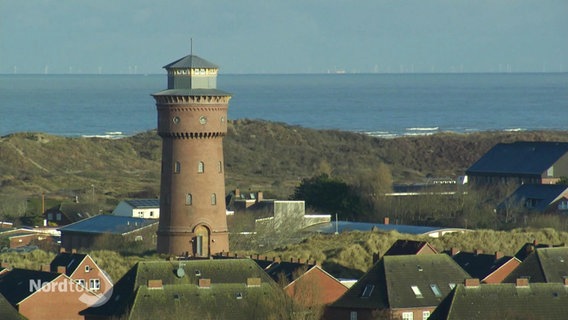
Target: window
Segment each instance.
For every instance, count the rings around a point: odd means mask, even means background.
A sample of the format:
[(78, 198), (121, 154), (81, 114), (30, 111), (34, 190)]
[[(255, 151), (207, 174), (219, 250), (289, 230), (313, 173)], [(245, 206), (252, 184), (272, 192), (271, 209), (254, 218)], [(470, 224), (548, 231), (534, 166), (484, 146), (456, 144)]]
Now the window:
[(425, 320), (427, 320), (430, 316), (430, 311), (423, 311), (422, 319)]
[(367, 284), (364, 289), (361, 295), (361, 297), (366, 298), (370, 297), (374, 289), (374, 285), (370, 284)]
[(144, 215), (143, 211), (139, 211), (138, 213), (139, 217), (143, 217)]
[(559, 202), (558, 209), (561, 210), (568, 210), (568, 200), (563, 200)]
[(218, 164), (218, 172), (221, 173), (223, 172), (223, 166), (222, 161), (219, 161)]
[(53, 220), (53, 214), (52, 213), (48, 213), (48, 220)]
[(86, 287), (86, 284), (84, 279), (77, 279), (76, 282), (80, 285), (84, 287)]
[(100, 279), (90, 279), (89, 284), (89, 288), (94, 291), (96, 291), (100, 290)]
[(435, 284), (430, 284), (431, 289), (436, 297), (442, 297), (442, 293), (439, 287)]
[(547, 176), (549, 177), (553, 177), (554, 175), (554, 168), (552, 165), (551, 167), (547, 169)]
[(57, 221), (61, 221), (61, 217), (62, 217), (61, 213), (57, 213), (56, 215), (56, 219)]
[(412, 291), (413, 291), (416, 296), (416, 298), (423, 298), (423, 296), (420, 290), (417, 286), (411, 286)]
[(192, 205), (192, 195), (189, 193), (187, 193), (186, 196), (185, 204), (188, 205)]
[(178, 161), (176, 161), (174, 165), (174, 173), (180, 173), (181, 169), (181, 163)]
[(85, 265), (85, 272), (90, 272), (91, 271), (91, 267), (89, 265)]
[(198, 173), (204, 173), (204, 162), (200, 161), (198, 164)]
[(355, 311), (351, 311), (350, 314), (350, 320), (357, 320), (357, 312)]
[(152, 211), (150, 211), (150, 215), (149, 213), (150, 217), (152, 217), (154, 216), (154, 212)]
[(454, 283), (449, 283), (449, 287), (452, 291), (456, 286), (456, 284)]
[(216, 205), (216, 194), (214, 193), (212, 194), (211, 195), (211, 205)]
[(135, 237), (135, 241), (138, 242), (139, 241), (143, 241), (143, 236), (139, 235)]
[(403, 312), (402, 315), (402, 320), (413, 320), (413, 312)]

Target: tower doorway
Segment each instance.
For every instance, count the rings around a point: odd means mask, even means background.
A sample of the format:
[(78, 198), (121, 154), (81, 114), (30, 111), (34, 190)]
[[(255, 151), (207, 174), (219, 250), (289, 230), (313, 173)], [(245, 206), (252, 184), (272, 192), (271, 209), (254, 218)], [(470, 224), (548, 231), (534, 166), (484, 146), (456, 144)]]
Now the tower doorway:
[(210, 253), (209, 246), (209, 230), (206, 226), (202, 225), (197, 225), (194, 231), (195, 237), (193, 242), (194, 246), (194, 253), (196, 257), (208, 257)]

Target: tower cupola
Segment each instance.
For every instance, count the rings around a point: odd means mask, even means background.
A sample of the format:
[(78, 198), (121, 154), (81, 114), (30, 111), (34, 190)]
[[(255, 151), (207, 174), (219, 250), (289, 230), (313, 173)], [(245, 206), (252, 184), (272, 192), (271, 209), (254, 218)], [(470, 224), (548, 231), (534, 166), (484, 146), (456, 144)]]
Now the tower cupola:
[(219, 67), (212, 63), (195, 55), (190, 54), (163, 67), (167, 70), (168, 76), (168, 89), (216, 89), (217, 85), (217, 76)]

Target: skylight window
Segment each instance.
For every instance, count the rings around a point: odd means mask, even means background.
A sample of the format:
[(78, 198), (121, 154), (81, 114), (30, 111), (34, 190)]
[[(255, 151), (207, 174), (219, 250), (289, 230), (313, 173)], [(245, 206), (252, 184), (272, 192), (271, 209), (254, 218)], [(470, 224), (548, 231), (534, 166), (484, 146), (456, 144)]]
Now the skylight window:
[(370, 297), (374, 289), (374, 285), (370, 284), (367, 284), (364, 289), (361, 296), (362, 298), (366, 298)]
[(436, 297), (442, 297), (442, 293), (439, 287), (437, 286), (439, 285), (434, 284), (430, 284), (430, 287)]
[(419, 288), (417, 287), (419, 286), (411, 286), (412, 291), (413, 291), (416, 296), (416, 298), (423, 298), (423, 296)]

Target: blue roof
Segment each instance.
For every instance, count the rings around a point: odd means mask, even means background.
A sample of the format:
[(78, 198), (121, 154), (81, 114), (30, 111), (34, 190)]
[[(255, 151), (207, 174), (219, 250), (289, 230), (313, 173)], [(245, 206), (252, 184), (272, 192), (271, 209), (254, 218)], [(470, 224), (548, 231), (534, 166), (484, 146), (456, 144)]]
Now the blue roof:
[(160, 204), (158, 199), (132, 199), (124, 201), (127, 203), (134, 208), (159, 208)]
[(484, 155), (466, 171), (466, 174), (485, 173), (504, 174), (511, 173), (540, 175), (549, 168), (563, 156), (568, 152), (568, 143), (558, 142), (515, 142), (513, 143), (500, 143), (496, 145)]
[(119, 235), (131, 232), (159, 222), (155, 219), (148, 219), (132, 217), (109, 215), (99, 215), (70, 224), (58, 229), (62, 232), (100, 233), (118, 234)]
[[(419, 235), (425, 234), (439, 230), (444, 229), (444, 228), (420, 226), (389, 224), (381, 224), (360, 222), (338, 221), (337, 224), (337, 230), (339, 233), (353, 231), (371, 231), (376, 228), (382, 231), (396, 231), (400, 233)], [(314, 232), (331, 234), (336, 232), (336, 222), (328, 222), (307, 227), (303, 230), (309, 232)]]
[(568, 185), (558, 184), (524, 184), (518, 188), (505, 200), (499, 205), (500, 208), (504, 208), (508, 205), (517, 205), (522, 206), (526, 200), (535, 200), (531, 209), (539, 211), (544, 211), (552, 204), (563, 194), (568, 191)]

